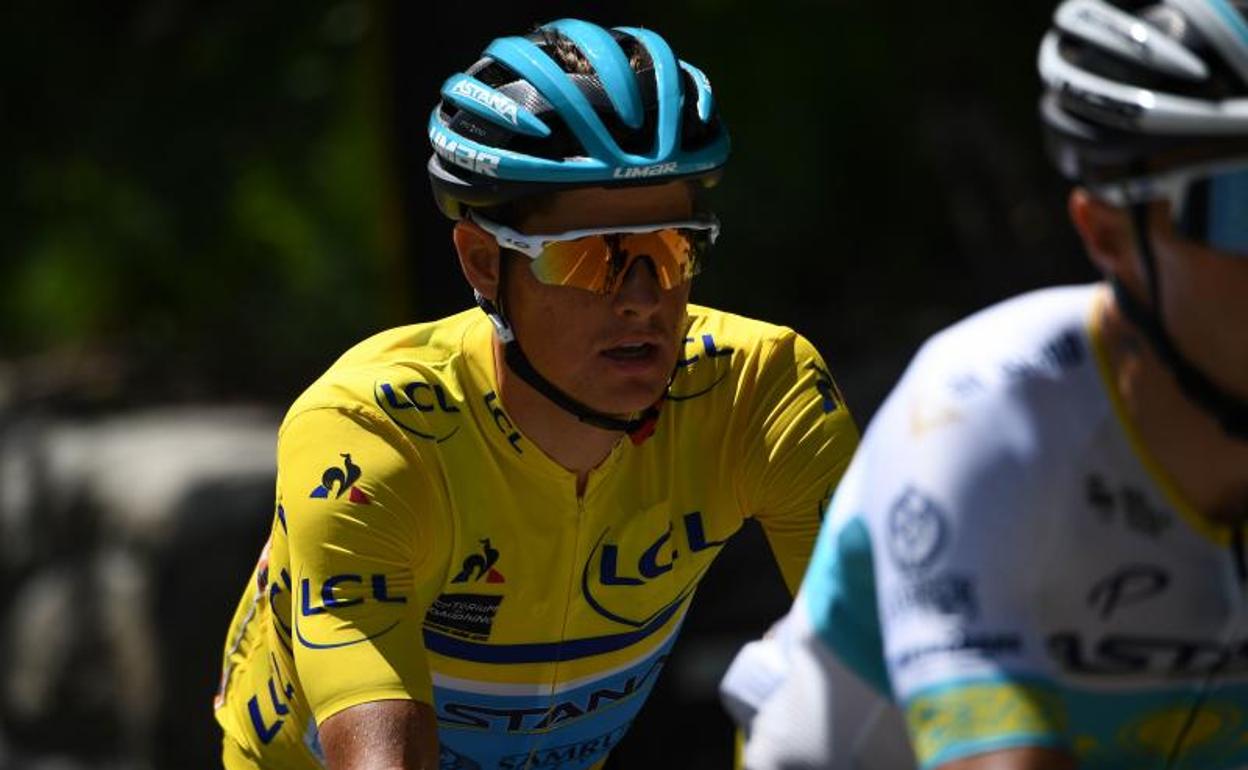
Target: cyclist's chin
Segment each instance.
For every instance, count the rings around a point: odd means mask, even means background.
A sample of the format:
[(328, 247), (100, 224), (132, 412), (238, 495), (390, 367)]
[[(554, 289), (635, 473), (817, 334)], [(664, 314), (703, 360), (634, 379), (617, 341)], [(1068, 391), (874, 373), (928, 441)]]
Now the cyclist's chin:
[(588, 403), (594, 408), (605, 413), (623, 416), (639, 412), (653, 405), (664, 393), (667, 383), (667, 377), (651, 378), (632, 378), (610, 383), (601, 383), (603, 386)]

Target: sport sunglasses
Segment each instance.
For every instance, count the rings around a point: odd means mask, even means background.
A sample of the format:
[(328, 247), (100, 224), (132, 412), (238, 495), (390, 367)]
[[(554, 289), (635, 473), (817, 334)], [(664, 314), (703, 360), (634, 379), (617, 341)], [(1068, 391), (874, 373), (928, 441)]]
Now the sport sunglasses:
[(581, 229), (562, 233), (527, 235), (489, 220), (471, 211), (466, 216), (493, 237), (501, 247), (517, 251), (529, 257), (532, 273), (540, 282), (550, 285), (574, 287), (601, 294), (612, 293), (637, 260), (649, 259), (660, 286), (665, 290), (677, 287), (701, 271), (709, 252), (719, 233), (719, 221), (712, 215), (706, 214), (693, 219), (654, 224)]
[(1185, 238), (1205, 244), (1216, 250), (1241, 258), (1248, 258), (1248, 157), (1244, 157), (1134, 180), (1098, 191), (1110, 202), (1120, 205), (1163, 199), (1170, 203), (1170, 212), (1176, 231)]

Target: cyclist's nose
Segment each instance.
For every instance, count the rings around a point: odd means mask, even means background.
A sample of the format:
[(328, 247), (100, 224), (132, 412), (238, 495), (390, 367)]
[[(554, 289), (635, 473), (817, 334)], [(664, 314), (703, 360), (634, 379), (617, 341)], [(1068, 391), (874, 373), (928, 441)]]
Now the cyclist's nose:
[(643, 315), (652, 312), (659, 306), (662, 289), (657, 277), (654, 266), (649, 257), (640, 256), (631, 263), (613, 297), (613, 306), (618, 313), (629, 315)]

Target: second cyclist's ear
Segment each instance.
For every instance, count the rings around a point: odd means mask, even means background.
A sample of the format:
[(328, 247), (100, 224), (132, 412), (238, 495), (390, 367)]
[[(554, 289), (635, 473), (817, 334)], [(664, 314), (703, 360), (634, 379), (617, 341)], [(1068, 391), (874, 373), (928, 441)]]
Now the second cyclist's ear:
[(489, 300), (496, 301), (501, 267), (500, 250), (496, 241), (476, 223), (466, 220), (459, 220), (454, 227), (452, 236), (462, 271), (469, 284), (478, 292)]
[(1127, 211), (1096, 198), (1086, 188), (1078, 187), (1071, 191), (1068, 201), (1068, 211), (1072, 222), (1079, 234), (1091, 260), (1098, 270), (1107, 277), (1116, 277), (1134, 284), (1134, 277), (1138, 273), (1135, 240), (1131, 219)]

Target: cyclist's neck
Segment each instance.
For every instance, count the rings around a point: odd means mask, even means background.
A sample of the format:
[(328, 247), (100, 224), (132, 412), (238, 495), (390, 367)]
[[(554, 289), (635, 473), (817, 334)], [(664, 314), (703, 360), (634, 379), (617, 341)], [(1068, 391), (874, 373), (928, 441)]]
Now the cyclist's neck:
[(1127, 320), (1106, 287), (1097, 298), (1096, 323), (1106, 356), (1112, 382), (1106, 385), (1114, 388), (1144, 448), (1171, 478), (1182, 494), (1198, 512), (1209, 518), (1228, 523), (1248, 521), (1248, 442), (1235, 439), (1226, 434), (1214, 419), (1190, 401), (1181, 391), (1173, 376), (1156, 355), (1147, 341)]
[(501, 345), (496, 339), (493, 344), (494, 364), (500, 399), (509, 416), (524, 436), (555, 462), (577, 476), (577, 492), (583, 493), (589, 473), (606, 459), (618, 442), (624, 438), (624, 432), (606, 430), (586, 424), (556, 405), (517, 376), (504, 363)]

